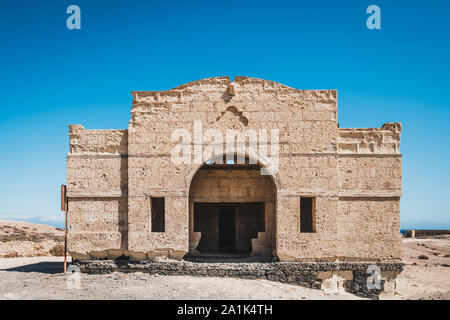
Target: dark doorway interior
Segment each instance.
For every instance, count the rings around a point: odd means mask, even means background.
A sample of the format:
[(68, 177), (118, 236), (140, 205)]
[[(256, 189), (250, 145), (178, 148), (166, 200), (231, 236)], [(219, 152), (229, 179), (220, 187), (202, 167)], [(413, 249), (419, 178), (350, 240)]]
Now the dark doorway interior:
[(219, 205), (218, 230), (218, 251), (228, 253), (237, 251), (236, 246), (236, 240), (235, 209), (233, 205)]
[(251, 238), (258, 238), (258, 232), (263, 232), (265, 228), (264, 214), (265, 206), (263, 202), (256, 202), (254, 203), (194, 203), (194, 232), (201, 232), (201, 238), (197, 250), (202, 253), (228, 253), (249, 254), (252, 250), (252, 243)]

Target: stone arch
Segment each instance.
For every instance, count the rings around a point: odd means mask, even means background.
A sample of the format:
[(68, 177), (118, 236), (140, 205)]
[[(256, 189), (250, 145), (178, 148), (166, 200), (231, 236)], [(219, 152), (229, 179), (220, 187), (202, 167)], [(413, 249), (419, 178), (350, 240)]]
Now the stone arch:
[[(272, 168), (269, 164), (269, 160), (265, 157), (262, 156), (257, 153), (246, 153), (234, 152), (234, 155), (248, 158), (252, 159), (257, 162), (260, 167), (267, 171), (268, 175), (272, 180), (275, 186), (275, 190), (282, 190), (282, 184), (277, 173)], [(195, 175), (207, 161), (212, 159), (208, 159), (200, 164), (192, 164), (188, 170), (186, 174), (185, 179), (187, 188), (187, 192), (189, 195), (192, 181)], [(220, 154), (218, 157), (227, 155), (227, 153)]]
[[(267, 259), (276, 256), (276, 217), (277, 181), (275, 175), (262, 175), (261, 170), (265, 165), (253, 158), (235, 153), (235, 157), (241, 156), (247, 160), (242, 164), (221, 164), (209, 163), (212, 159), (194, 167), (187, 176), (189, 200), (189, 255), (212, 255), (225, 253), (235, 254), (241, 257), (249, 255), (262, 257)], [(226, 157), (225, 153), (218, 157)], [(224, 243), (229, 240), (228, 246)], [(254, 159), (253, 163), (249, 159)]]

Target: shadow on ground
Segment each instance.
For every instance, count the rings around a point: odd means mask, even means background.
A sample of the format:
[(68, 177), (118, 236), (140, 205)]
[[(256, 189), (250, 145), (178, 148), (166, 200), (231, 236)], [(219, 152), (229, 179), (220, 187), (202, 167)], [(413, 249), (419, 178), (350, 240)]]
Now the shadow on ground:
[(4, 269), (0, 269), (0, 271), (5, 271), (26, 272), (33, 272), (51, 274), (63, 273), (63, 262), (40, 262), (38, 263), (30, 264), (22, 266), (15, 267)]

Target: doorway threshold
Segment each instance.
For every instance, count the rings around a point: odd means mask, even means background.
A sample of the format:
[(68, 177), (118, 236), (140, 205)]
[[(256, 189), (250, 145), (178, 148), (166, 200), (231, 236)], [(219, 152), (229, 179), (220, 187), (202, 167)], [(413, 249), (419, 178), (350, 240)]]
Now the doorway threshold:
[(272, 258), (267, 257), (253, 256), (243, 253), (233, 253), (213, 252), (204, 253), (188, 254), (184, 257), (184, 260), (194, 262), (220, 263), (239, 263), (260, 262), (272, 262)]

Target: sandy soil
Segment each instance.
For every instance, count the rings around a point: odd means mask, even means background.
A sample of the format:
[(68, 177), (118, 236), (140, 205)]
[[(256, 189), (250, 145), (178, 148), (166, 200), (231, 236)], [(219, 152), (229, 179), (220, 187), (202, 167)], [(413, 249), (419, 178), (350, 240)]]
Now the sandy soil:
[[(77, 288), (76, 276), (63, 273), (62, 257), (38, 256), (43, 254), (48, 255), (48, 246), (44, 249), (34, 248), (28, 242), (44, 247), (45, 241), (57, 242), (63, 231), (47, 226), (38, 227), (23, 223), (13, 225), (20, 231), (12, 233), (15, 240), (0, 242), (0, 255), (16, 250), (21, 257), (11, 258), (0, 258), (0, 299), (360, 299), (356, 296), (345, 292), (334, 293), (264, 280), (250, 280), (226, 278), (177, 276), (159, 276), (140, 273), (129, 274), (117, 273), (106, 275), (96, 275), (80, 274), (79, 288)], [(450, 235), (425, 239), (403, 239), (403, 260), (406, 264), (405, 269), (398, 278), (395, 299), (450, 299)], [(12, 228), (4, 228), (5, 223), (0, 221), (0, 236), (11, 234)], [(36, 235), (22, 240), (23, 234), (20, 229)], [(45, 240), (39, 237), (44, 234), (52, 239)], [(30, 254), (35, 257), (22, 257)], [(18, 239), (15, 234), (22, 238)]]
[(55, 228), (51, 226), (26, 222), (6, 221), (0, 221), (0, 258), (17, 257), (32, 257), (52, 255), (49, 251), (56, 246), (62, 244), (63, 238), (63, 230)]
[[(450, 236), (441, 236), (424, 239), (403, 239), (403, 261), (406, 265), (404, 270), (399, 277), (397, 281), (397, 299), (440, 299), (450, 300)], [(419, 259), (419, 256), (425, 256), (421, 258), (429, 257), (427, 259)]]
[(359, 297), (346, 293), (333, 294), (292, 285), (263, 280), (249, 280), (228, 278), (176, 276), (160, 276), (137, 273), (128, 274), (122, 273), (114, 273), (106, 275), (96, 275), (80, 274), (79, 289), (73, 276), (62, 274), (62, 257), (36, 257), (34, 258), (8, 258), (0, 259), (0, 299), (188, 299), (319, 299), (355, 299)]

